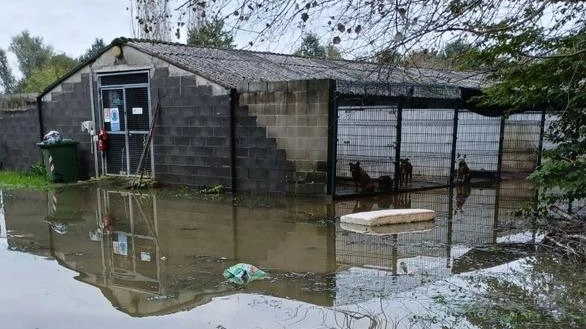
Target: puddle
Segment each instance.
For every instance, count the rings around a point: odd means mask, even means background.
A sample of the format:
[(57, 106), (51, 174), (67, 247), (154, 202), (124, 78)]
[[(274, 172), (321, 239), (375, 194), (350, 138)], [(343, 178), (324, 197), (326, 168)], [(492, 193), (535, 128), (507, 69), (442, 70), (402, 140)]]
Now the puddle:
[[(534, 197), (527, 182), (506, 182), (497, 187), (472, 188), (463, 196), (456, 190), (435, 190), (364, 200), (329, 203), (318, 200), (276, 198), (258, 203), (241, 199), (235, 206), (229, 199), (205, 200), (178, 198), (169, 193), (147, 194), (93, 186), (80, 186), (44, 192), (17, 190), (3, 191), (0, 212), (0, 277), (4, 283), (0, 297), (0, 318), (7, 328), (62, 328), (73, 322), (77, 328), (99, 328), (116, 323), (115, 327), (141, 328), (182, 327), (238, 328), (259, 327), (273, 328), (343, 327), (349, 323), (370, 326), (372, 319), (356, 317), (352, 307), (410, 292), (451, 279), (455, 275), (494, 267), (531, 256), (534, 252), (521, 243), (536, 239), (530, 222), (515, 218), (509, 213)], [(429, 208), (440, 214), (433, 223), (379, 234), (366, 235), (315, 219), (343, 215), (351, 212), (395, 207)], [(228, 267), (240, 262), (253, 264), (266, 271), (270, 277), (241, 288), (227, 283), (221, 273)]]

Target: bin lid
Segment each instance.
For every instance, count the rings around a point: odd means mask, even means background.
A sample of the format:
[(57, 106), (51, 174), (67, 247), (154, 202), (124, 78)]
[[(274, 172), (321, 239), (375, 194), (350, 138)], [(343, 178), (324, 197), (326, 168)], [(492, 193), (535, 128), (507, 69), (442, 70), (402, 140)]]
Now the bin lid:
[(42, 142), (38, 143), (35, 144), (42, 149), (47, 148), (59, 147), (66, 146), (76, 145), (80, 143), (79, 142), (69, 139), (64, 139), (57, 143), (46, 144)]

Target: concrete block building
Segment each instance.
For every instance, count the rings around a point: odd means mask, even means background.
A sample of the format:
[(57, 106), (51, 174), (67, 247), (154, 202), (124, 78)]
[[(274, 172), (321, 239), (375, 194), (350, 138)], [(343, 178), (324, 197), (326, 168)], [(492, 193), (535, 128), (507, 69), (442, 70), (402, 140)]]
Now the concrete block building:
[[(481, 76), (460, 72), (444, 72), (414, 68), (385, 68), (373, 63), (339, 60), (326, 60), (254, 51), (198, 48), (181, 44), (121, 38), (115, 40), (98, 55), (77, 67), (39, 95), (34, 113), (36, 130), (29, 136), (31, 140), (51, 130), (58, 130), (66, 137), (80, 141), (78, 152), (82, 178), (105, 176), (134, 176), (141, 173), (151, 176), (164, 185), (211, 186), (221, 184), (235, 191), (264, 191), (316, 195), (334, 195), (349, 175), (347, 161), (359, 161), (373, 176), (384, 175), (397, 178), (400, 157), (410, 157), (414, 163), (414, 176), (448, 183), (456, 156), (454, 121), (458, 125), (455, 111), (465, 108), (465, 96), (479, 89), (482, 84)], [(103, 128), (108, 134), (107, 149), (103, 152), (96, 149), (96, 133)], [(498, 134), (505, 131), (497, 120), (496, 134), (497, 146), (494, 151), (503, 151)], [(439, 139), (443, 143), (440, 148), (432, 149)], [(438, 158), (432, 164), (422, 160)], [(81, 130), (83, 121), (88, 129)], [(152, 143), (147, 143), (152, 131)]]

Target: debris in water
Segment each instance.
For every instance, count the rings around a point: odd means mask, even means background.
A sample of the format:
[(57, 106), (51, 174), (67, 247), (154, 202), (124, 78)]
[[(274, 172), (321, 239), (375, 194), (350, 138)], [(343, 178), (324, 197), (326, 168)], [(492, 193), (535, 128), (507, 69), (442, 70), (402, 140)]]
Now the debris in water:
[(256, 280), (263, 279), (266, 277), (266, 273), (255, 266), (250, 264), (240, 263), (230, 267), (223, 272), (224, 277), (230, 282), (235, 284), (242, 285), (248, 284), (250, 282)]
[(202, 194), (224, 194), (226, 191), (225, 187), (222, 185), (215, 185), (215, 186), (208, 188), (201, 189), (199, 192)]

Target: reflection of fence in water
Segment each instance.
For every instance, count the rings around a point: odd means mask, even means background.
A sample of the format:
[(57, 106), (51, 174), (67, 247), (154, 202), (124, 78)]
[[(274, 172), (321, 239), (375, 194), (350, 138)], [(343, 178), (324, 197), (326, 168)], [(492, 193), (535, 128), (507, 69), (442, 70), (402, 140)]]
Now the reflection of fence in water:
[[(338, 225), (336, 233), (336, 261), (340, 263), (359, 266), (369, 265), (384, 268), (392, 268), (391, 259), (420, 256), (439, 257), (446, 257), (445, 249), (430, 248), (429, 244), (442, 244), (446, 242), (447, 236), (444, 227), (438, 226), (423, 232), (399, 234), (394, 238), (390, 236), (378, 236), (366, 235), (342, 230)], [(395, 208), (415, 208), (434, 209), (438, 214), (437, 222), (445, 219), (448, 213), (449, 205), (449, 196), (446, 189), (423, 191), (415, 193), (404, 193), (382, 196), (375, 198), (346, 201), (340, 201), (335, 204), (336, 216), (340, 216), (354, 212)], [(369, 205), (367, 210), (359, 205)]]
[[(521, 187), (513, 183), (504, 185), (498, 190), (494, 187), (482, 188), (453, 188), (452, 214), (450, 214), (449, 190), (445, 189), (418, 192), (409, 194), (410, 208), (434, 209), (438, 214), (433, 229), (425, 232), (398, 234), (395, 239), (391, 236), (374, 236), (345, 231), (338, 227), (336, 234), (336, 259), (338, 263), (360, 266), (373, 266), (389, 268), (390, 260), (394, 257), (399, 259), (418, 256), (429, 257), (448, 257), (447, 250), (447, 243), (469, 246), (488, 244), (493, 243), (497, 235), (509, 234), (517, 232), (513, 228), (518, 227), (522, 230), (527, 230), (526, 223), (522, 222), (512, 228), (510, 221), (519, 221), (511, 216), (512, 209), (520, 205), (531, 198), (531, 194), (525, 193), (516, 194), (513, 192)], [(363, 210), (356, 208), (356, 204), (367, 204), (365, 200), (336, 202), (336, 216)], [(371, 210), (381, 209), (379, 199), (373, 198)], [(497, 191), (501, 193), (497, 200)], [(501, 221), (498, 216), (504, 217)], [(521, 182), (521, 186), (527, 185)]]
[(347, 214), (359, 212), (386, 209), (422, 208), (435, 210), (440, 216), (447, 215), (448, 211), (448, 196), (447, 189), (439, 189), (435, 190), (422, 191), (414, 193), (399, 193), (359, 199), (339, 201), (335, 203), (335, 212), (336, 216), (341, 216)]
[(493, 242), (494, 236), (494, 231), (496, 192), (495, 188), (471, 188), (468, 196), (458, 195), (458, 190), (456, 189), (454, 205), (460, 205), (460, 209), (454, 208), (454, 212), (452, 222), (452, 242), (469, 245), (488, 244)]

